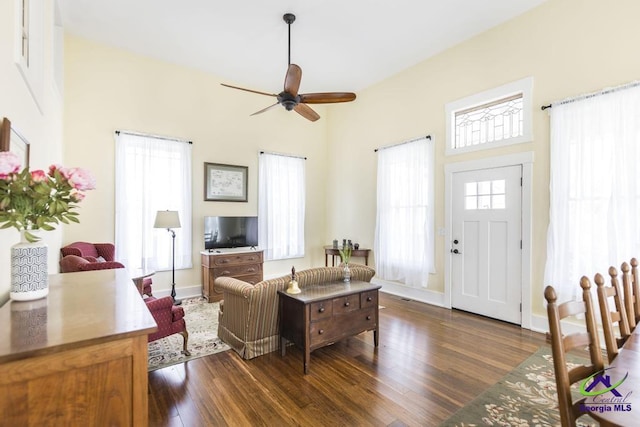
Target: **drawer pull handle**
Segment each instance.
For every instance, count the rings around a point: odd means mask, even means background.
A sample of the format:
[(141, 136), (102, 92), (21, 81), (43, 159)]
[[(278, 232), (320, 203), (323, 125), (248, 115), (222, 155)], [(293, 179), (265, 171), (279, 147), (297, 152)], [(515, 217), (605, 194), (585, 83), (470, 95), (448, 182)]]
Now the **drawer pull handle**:
[(223, 276), (227, 276), (230, 275), (230, 271), (222, 271), (220, 274)]
[(371, 320), (371, 316), (369, 314), (366, 318), (366, 320)]
[(252, 273), (256, 271), (255, 268), (250, 268), (246, 270), (248, 271), (246, 272), (250, 272)]
[(318, 332), (320, 335), (324, 333), (324, 330), (322, 329), (321, 328)]
[(345, 308), (346, 307), (349, 307), (350, 303), (348, 301), (344, 303)]
[(320, 307), (318, 311), (320, 312), (318, 313), (322, 313), (326, 310), (325, 309), (324, 307)]
[(368, 296), (370, 297), (367, 297), (367, 301), (370, 302), (372, 301), (372, 297)]

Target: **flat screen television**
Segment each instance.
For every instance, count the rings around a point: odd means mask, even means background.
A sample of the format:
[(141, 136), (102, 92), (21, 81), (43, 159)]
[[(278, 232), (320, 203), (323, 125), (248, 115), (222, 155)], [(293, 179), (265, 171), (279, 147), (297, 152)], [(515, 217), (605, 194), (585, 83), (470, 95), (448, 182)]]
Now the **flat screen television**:
[(254, 216), (253, 217), (239, 216), (206, 216), (204, 220), (204, 232), (205, 250), (227, 248), (247, 247), (258, 246), (258, 218)]

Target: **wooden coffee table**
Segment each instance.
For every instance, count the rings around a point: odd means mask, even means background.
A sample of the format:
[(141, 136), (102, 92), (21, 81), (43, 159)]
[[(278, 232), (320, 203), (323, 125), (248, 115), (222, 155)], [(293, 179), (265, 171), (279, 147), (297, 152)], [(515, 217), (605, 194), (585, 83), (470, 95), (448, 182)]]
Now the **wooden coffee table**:
[(285, 357), (287, 341), (292, 342), (303, 350), (304, 354), (303, 363), (305, 375), (309, 372), (310, 353), (314, 350), (351, 336), (367, 331), (374, 331), (374, 345), (378, 347), (378, 328), (379, 324), (378, 307), (378, 291), (382, 286), (360, 281), (352, 281), (348, 283), (340, 281), (302, 288), (302, 292), (298, 294), (288, 294), (284, 291), (279, 291), (280, 335), (281, 355)]

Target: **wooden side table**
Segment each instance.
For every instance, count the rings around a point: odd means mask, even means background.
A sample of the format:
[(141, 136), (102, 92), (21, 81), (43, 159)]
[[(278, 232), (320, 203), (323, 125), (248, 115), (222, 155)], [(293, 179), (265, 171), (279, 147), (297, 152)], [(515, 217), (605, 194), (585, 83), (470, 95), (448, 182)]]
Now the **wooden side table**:
[(292, 342), (303, 349), (304, 355), (303, 361), (304, 373), (308, 374), (311, 351), (365, 331), (374, 331), (374, 345), (378, 347), (378, 327), (379, 323), (378, 308), (378, 291), (382, 286), (360, 281), (352, 281), (347, 283), (340, 281), (302, 288), (302, 292), (298, 294), (289, 294), (284, 291), (279, 291), (280, 336), (281, 355), (285, 357), (287, 340)]
[[(332, 262), (332, 266), (335, 266), (335, 257), (337, 256), (340, 261), (340, 256), (339, 249), (336, 249), (331, 246), (324, 246), (325, 254), (325, 266), (328, 266), (328, 256), (331, 255)], [(368, 265), (368, 259), (371, 249), (358, 248), (360, 249), (352, 249), (351, 257), (361, 257), (365, 259), (365, 265), (369, 266)]]

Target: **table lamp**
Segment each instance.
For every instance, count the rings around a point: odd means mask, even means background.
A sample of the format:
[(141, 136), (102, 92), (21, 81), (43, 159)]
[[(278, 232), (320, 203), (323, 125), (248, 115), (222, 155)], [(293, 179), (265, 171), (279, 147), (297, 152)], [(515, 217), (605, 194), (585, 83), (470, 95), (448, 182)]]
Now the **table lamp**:
[(178, 211), (164, 210), (166, 211), (158, 211), (155, 219), (154, 228), (164, 228), (171, 233), (172, 241), (172, 285), (171, 296), (173, 299), (175, 305), (180, 305), (182, 301), (176, 300), (175, 281), (175, 232), (173, 229), (181, 227)]

